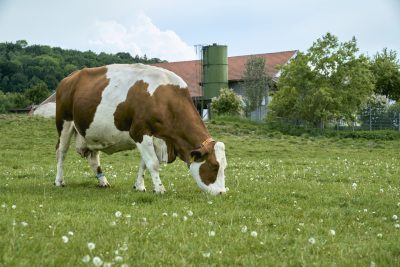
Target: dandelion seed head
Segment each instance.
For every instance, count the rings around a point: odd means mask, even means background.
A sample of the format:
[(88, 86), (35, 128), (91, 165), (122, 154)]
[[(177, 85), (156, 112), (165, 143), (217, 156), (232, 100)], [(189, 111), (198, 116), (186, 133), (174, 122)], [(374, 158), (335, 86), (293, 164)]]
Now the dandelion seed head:
[(308, 242), (313, 245), (313, 244), (317, 243), (316, 242), (315, 238), (311, 237), (308, 239)]
[(92, 261), (95, 266), (100, 266), (104, 263), (103, 262), (100, 257), (96, 256), (94, 257), (93, 257)]
[(86, 244), (88, 245), (87, 246), (89, 250), (91, 250), (95, 249), (96, 245), (94, 244), (96, 243), (90, 242)]
[(90, 262), (90, 258), (91, 259), (89, 255), (85, 255), (82, 259), (82, 262), (86, 263)]
[(258, 235), (256, 231), (253, 231), (249, 234), (253, 237), (257, 237)]
[(122, 212), (118, 211), (115, 212), (115, 217), (118, 218), (120, 218), (122, 216)]

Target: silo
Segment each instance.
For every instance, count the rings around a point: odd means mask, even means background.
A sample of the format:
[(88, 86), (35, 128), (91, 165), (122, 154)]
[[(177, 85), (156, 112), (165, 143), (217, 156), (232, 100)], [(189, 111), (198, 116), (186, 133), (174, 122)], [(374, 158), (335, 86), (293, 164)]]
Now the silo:
[(207, 103), (214, 97), (219, 96), (220, 88), (228, 88), (228, 70), (227, 45), (218, 45), (214, 43), (213, 45), (205, 46), (203, 48), (203, 80), (202, 84), (203, 88), (203, 101)]

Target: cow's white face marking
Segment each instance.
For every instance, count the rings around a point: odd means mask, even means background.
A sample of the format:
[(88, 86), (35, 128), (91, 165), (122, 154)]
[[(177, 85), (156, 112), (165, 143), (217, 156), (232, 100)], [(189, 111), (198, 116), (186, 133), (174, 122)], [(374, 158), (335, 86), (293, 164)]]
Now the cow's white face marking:
[(201, 162), (194, 162), (190, 164), (190, 170), (196, 182), (200, 188), (204, 191), (214, 195), (225, 193), (227, 190), (225, 186), (225, 176), (224, 172), (226, 167), (227, 167), (227, 163), (225, 153), (225, 145), (221, 142), (217, 142), (214, 147), (215, 155), (217, 160), (219, 164), (219, 168), (218, 172), (217, 177), (214, 183), (207, 185), (202, 181), (200, 174), (200, 169), (201, 165), (205, 163), (205, 161)]

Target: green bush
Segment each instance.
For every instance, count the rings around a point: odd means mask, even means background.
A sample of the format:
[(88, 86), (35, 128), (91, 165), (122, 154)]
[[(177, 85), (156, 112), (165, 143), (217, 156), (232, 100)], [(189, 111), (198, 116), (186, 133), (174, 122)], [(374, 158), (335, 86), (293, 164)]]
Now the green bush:
[(219, 96), (212, 99), (211, 108), (212, 113), (216, 115), (240, 115), (243, 111), (243, 102), (241, 97), (235, 94), (235, 92), (231, 89), (226, 88), (222, 88), (220, 91), (220, 95)]

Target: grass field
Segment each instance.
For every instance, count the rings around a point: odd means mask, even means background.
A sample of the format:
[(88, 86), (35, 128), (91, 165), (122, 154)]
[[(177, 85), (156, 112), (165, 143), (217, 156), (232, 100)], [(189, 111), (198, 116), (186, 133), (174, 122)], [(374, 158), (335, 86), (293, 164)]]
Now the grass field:
[[(224, 196), (213, 197), (201, 192), (183, 163), (179, 161), (162, 167), (161, 178), (168, 192), (164, 195), (135, 192), (132, 188), (138, 167), (139, 157), (137, 150), (102, 156), (103, 169), (112, 187), (108, 189), (100, 189), (86, 161), (78, 156), (72, 146), (65, 165), (66, 188), (53, 187), (56, 168), (55, 156), (56, 132), (52, 120), (20, 116), (0, 116), (0, 266), (91, 266), (102, 263), (106, 266), (341, 266), (400, 266), (400, 194), (400, 140), (387, 141), (379, 140), (300, 137), (287, 136), (276, 132), (259, 131), (258, 125), (217, 121), (208, 125), (214, 137), (225, 142), (228, 162), (226, 184), (231, 190)], [(152, 189), (151, 179), (147, 173), (145, 180), (148, 189)]]

